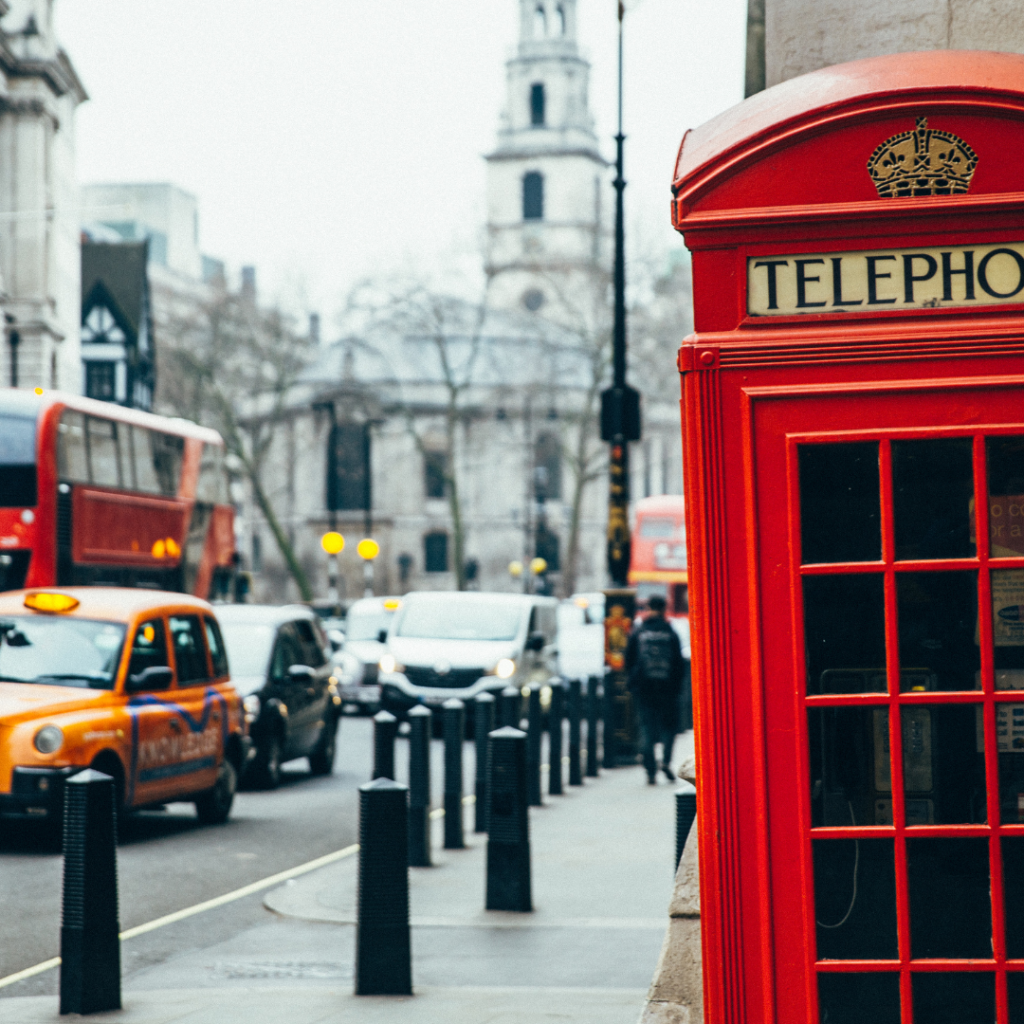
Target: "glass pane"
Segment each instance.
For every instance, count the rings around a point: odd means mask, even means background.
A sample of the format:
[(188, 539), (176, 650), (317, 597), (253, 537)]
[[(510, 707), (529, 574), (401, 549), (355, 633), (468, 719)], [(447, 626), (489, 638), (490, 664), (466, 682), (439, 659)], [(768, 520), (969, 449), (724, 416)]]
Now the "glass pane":
[(89, 479), (88, 466), (86, 456), (84, 418), (81, 413), (66, 410), (62, 413), (58, 431), (58, 471), (61, 478), (73, 482), (87, 483)]
[(818, 959), (895, 959), (898, 955), (897, 942), (894, 848), (892, 839), (859, 839), (855, 840), (815, 840), (813, 844)]
[(1005, 823), (1024, 823), (1024, 704), (997, 703), (995, 707), (1000, 795), (1001, 821)]
[(883, 582), (882, 574), (865, 574), (805, 577), (803, 581), (807, 674), (807, 693), (812, 694), (886, 691)]
[(911, 958), (988, 958), (993, 956), (989, 887), (988, 841), (983, 838), (907, 839), (908, 884), (910, 909)]
[(884, 825), (892, 823), (890, 767), (887, 707), (811, 708), (808, 713), (812, 815), (812, 826)]
[(90, 416), (86, 418), (88, 433), (88, 447), (91, 473), (89, 478), (93, 484), (109, 487), (121, 487), (120, 461), (118, 450), (117, 426), (114, 422)]
[(894, 501), (895, 556), (898, 560), (970, 557), (976, 553), (971, 526), (971, 505), (973, 496), (972, 443), (971, 438), (893, 441), (892, 450)]
[(157, 475), (153, 443), (153, 435), (148, 429), (135, 426), (133, 430), (133, 450), (135, 465), (135, 486), (140, 492), (156, 494), (161, 493), (160, 482)]
[(896, 577), (901, 685), (904, 690), (971, 690), (979, 687), (980, 651), (976, 637), (977, 621), (977, 595), (976, 572), (898, 573)]
[(881, 556), (878, 442), (799, 446), (800, 500), (801, 504), (802, 560), (804, 564), (879, 560)]
[(993, 1024), (996, 1018), (994, 974), (985, 972), (939, 973), (928, 973), (912, 974), (913, 1024)]
[(995, 689), (1024, 689), (1024, 569), (992, 570), (991, 576), (995, 681)]
[(1009, 1019), (1010, 1024), (1022, 1024), (1024, 1020), (1024, 972), (1007, 972), (1007, 980)]
[[(1006, 956), (1011, 959), (1024, 959), (1024, 837), (1014, 836), (1001, 838), (1001, 847), (1003, 862), (1003, 873), (1006, 940)], [(1020, 1009), (1024, 1013), (1024, 1003)]]
[(821, 1024), (900, 1024), (899, 974), (893, 973), (858, 973), (836, 974), (818, 973), (820, 1017)]
[(981, 705), (928, 705), (905, 707), (901, 709), (906, 825), (983, 823), (986, 819), (986, 798), (983, 733)]
[(1024, 553), (1024, 437), (986, 438), (989, 501), (990, 553), (992, 557), (1021, 557)]

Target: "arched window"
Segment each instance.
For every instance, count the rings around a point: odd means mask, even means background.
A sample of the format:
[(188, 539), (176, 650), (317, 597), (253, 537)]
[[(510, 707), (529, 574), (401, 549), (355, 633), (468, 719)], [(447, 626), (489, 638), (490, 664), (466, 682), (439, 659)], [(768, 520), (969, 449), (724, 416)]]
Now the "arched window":
[(545, 109), (546, 105), (545, 88), (543, 83), (535, 83), (531, 85), (530, 98), (531, 126), (545, 126)]
[(558, 35), (563, 36), (566, 34), (566, 17), (564, 7), (561, 3), (556, 8), (556, 27)]
[(539, 172), (532, 171), (525, 174), (523, 180), (523, 220), (539, 220), (544, 218), (544, 178)]
[(538, 497), (543, 497), (550, 500), (560, 500), (562, 495), (562, 460), (560, 440), (556, 433), (544, 432), (537, 437), (534, 448), (534, 463), (535, 491)]
[(547, 18), (545, 9), (543, 4), (538, 3), (535, 9), (534, 16), (533, 34), (535, 38), (542, 38), (547, 36)]

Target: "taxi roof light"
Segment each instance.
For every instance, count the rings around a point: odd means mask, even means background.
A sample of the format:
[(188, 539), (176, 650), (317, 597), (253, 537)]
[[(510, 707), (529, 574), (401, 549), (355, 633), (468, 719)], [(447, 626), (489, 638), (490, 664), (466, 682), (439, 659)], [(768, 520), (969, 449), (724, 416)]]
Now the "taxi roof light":
[(400, 600), (396, 599), (386, 599), (383, 603), (384, 609), (390, 611), (397, 610), (400, 606)]
[(47, 592), (32, 592), (27, 594), (24, 599), (24, 606), (36, 611), (51, 613), (59, 613), (71, 611), (79, 606), (79, 600), (71, 595), (57, 592)]

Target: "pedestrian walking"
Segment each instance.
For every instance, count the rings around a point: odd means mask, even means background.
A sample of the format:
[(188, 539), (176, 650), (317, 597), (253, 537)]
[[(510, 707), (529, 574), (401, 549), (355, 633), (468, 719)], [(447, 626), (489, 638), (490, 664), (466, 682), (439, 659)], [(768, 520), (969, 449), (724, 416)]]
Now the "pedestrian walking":
[(637, 703), (642, 735), (643, 761), (650, 785), (656, 783), (658, 765), (654, 747), (659, 743), (662, 747), (661, 770), (670, 781), (675, 781), (670, 765), (673, 745), (679, 722), (679, 701), (685, 669), (679, 636), (665, 618), (666, 602), (664, 598), (654, 594), (648, 601), (649, 614), (641, 626), (631, 632), (625, 655), (629, 688)]

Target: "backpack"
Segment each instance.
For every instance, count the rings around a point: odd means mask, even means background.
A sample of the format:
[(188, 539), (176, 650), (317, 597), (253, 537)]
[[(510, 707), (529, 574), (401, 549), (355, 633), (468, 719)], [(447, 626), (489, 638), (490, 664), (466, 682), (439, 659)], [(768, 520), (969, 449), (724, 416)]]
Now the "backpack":
[(673, 677), (674, 647), (677, 642), (674, 633), (662, 630), (641, 629), (637, 635), (637, 672), (638, 682), (645, 691), (652, 694), (669, 691), (673, 688), (675, 681)]

